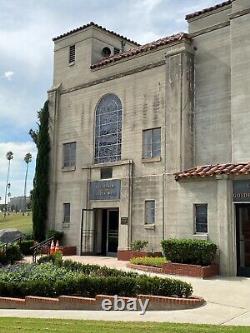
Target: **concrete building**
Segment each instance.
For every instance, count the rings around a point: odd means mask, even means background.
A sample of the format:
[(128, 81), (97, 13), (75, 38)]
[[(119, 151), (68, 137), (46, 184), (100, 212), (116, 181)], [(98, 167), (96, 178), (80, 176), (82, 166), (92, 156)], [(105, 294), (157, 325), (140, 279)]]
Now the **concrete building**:
[(51, 155), (51, 180), (48, 228), (64, 231), (67, 245), (76, 245), (79, 254), (89, 253), (108, 255), (113, 254), (124, 255), (134, 240), (145, 240), (149, 241), (148, 250), (160, 251), (160, 241), (171, 237), (201, 239), (208, 239), (218, 244), (220, 269), (223, 275), (248, 275), (250, 271), (250, 30), (250, 0), (233, 0), (186, 16), (190, 32), (176, 34), (141, 46), (126, 38), (93, 23), (84, 26), (54, 38), (54, 76), (53, 87), (48, 91), (50, 113)]
[[(15, 210), (16, 212), (25, 211), (27, 210), (30, 205), (30, 197), (18, 196), (19, 197), (14, 197), (10, 198), (10, 200), (8, 204), (8, 210), (12, 210), (11, 211)], [(26, 205), (26, 209), (25, 207)]]

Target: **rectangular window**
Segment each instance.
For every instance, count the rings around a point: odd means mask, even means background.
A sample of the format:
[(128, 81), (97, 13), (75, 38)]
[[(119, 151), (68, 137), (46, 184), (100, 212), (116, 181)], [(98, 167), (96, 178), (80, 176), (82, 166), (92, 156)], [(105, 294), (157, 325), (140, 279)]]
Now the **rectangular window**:
[(70, 223), (70, 203), (64, 203), (63, 206), (64, 212), (63, 219), (63, 223)]
[(196, 204), (194, 205), (195, 215), (195, 232), (198, 233), (207, 233), (208, 230), (207, 225), (208, 225), (207, 220), (207, 211), (208, 205), (206, 204)]
[(107, 179), (112, 178), (112, 168), (110, 167), (106, 168), (101, 168), (101, 179)]
[(147, 159), (148, 158), (160, 157), (161, 155), (161, 128), (153, 128), (155, 129), (144, 130), (143, 133), (143, 158)]
[(71, 45), (69, 48), (69, 63), (74, 63), (75, 61), (75, 45)]
[(155, 224), (155, 200), (146, 200), (145, 203), (145, 224)]
[(76, 163), (76, 142), (71, 142), (73, 143), (65, 143), (63, 146), (63, 167), (75, 167)]

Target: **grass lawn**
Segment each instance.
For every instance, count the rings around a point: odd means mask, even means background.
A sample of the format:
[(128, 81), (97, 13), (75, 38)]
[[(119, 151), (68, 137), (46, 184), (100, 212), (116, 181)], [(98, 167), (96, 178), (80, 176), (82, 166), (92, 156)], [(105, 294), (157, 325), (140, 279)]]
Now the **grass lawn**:
[(46, 319), (0, 318), (0, 332), (8, 332), (12, 333), (21, 332), (59, 332), (76, 333), (80, 332), (85, 333), (140, 333), (211, 333), (247, 333), (250, 329), (249, 327), (229, 327), (215, 326), (199, 325), (156, 323), (136, 323), (93, 321), (67, 320)]
[(5, 220), (2, 213), (0, 213), (0, 230), (2, 229), (11, 228), (15, 228), (25, 233), (29, 233), (29, 235), (32, 231), (32, 218), (31, 213), (28, 217), (27, 215), (23, 216), (22, 213), (7, 215), (6, 214)]

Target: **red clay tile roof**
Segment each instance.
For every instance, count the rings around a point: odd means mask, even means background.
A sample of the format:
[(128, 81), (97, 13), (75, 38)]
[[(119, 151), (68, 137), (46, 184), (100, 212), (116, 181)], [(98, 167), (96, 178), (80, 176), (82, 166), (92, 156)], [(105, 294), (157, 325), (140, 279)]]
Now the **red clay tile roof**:
[(56, 41), (64, 37), (79, 31), (85, 30), (87, 28), (91, 26), (93, 26), (99, 29), (103, 30), (116, 36), (122, 39), (134, 44), (140, 46), (140, 44), (125, 37), (113, 31), (111, 31), (93, 22), (91, 22), (87, 24), (77, 28), (65, 33), (53, 38), (53, 39), (51, 40)]
[(207, 165), (203, 166), (199, 166), (183, 171), (175, 173), (175, 179), (177, 180), (185, 178), (202, 177), (209, 177), (217, 175), (225, 174), (226, 175), (245, 175), (250, 174), (250, 162), (246, 162), (248, 163), (234, 164), (231, 163), (225, 164)]
[(191, 40), (191, 37), (186, 33), (181, 32), (181, 33), (166, 37), (160, 39), (146, 44), (138, 47), (133, 48), (121, 53), (115, 55), (110, 57), (101, 59), (100, 61), (92, 65), (91, 64), (91, 69), (93, 69), (98, 68), (111, 63), (116, 62), (122, 59), (137, 55), (138, 54), (153, 50), (161, 46), (162, 46), (175, 42), (185, 39), (187, 39)]
[(210, 12), (223, 7), (228, 5), (233, 4), (231, 3), (235, 0), (229, 0), (224, 2), (208, 8), (206, 8), (202, 10), (186, 15), (186, 20), (188, 20), (192, 18), (196, 17), (205, 13)]

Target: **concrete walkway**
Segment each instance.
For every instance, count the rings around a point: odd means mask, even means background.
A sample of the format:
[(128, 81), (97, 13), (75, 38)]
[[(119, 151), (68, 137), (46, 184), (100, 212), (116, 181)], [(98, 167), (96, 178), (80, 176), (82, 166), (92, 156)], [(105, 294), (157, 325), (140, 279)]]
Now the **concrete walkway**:
[[(175, 277), (181, 280), (189, 282), (193, 285), (194, 295), (203, 296), (208, 303), (200, 308), (190, 310), (168, 311), (149, 311), (143, 316), (136, 312), (116, 312), (90, 311), (70, 311), (10, 310), (1, 310), (0, 316), (5, 317), (14, 317), (55, 318), (76, 319), (128, 321), (148, 321), (186, 323), (230, 325), (235, 325), (250, 326), (250, 278), (226, 278), (220, 277), (204, 280), (195, 278), (181, 277)], [(78, 256), (65, 257), (83, 263), (103, 265), (114, 268), (125, 270), (131, 270), (126, 267), (127, 262), (119, 261), (115, 258), (106, 257)], [(138, 273), (151, 275), (152, 276), (173, 277), (173, 276), (151, 273), (145, 273), (137, 271)]]

